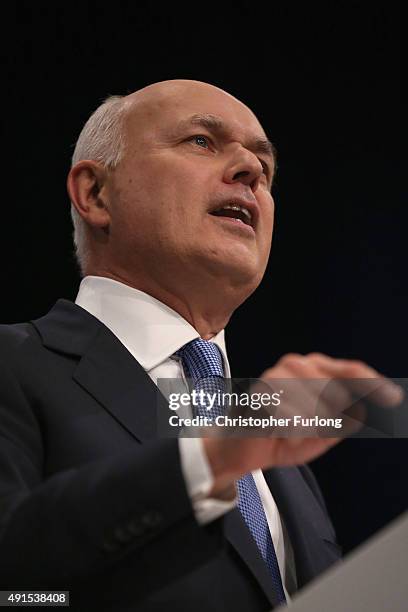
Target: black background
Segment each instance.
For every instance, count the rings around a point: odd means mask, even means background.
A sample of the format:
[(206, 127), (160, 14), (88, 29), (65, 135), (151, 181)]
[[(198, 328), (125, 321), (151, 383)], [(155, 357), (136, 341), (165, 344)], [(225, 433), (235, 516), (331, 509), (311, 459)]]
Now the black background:
[[(2, 8), (3, 86), (1, 122), (3, 148), (1, 226), (2, 295), (0, 321), (12, 323), (41, 316), (60, 297), (75, 299), (79, 278), (72, 253), (69, 205), (64, 185), (74, 144), (84, 121), (108, 94), (125, 94), (153, 82), (171, 78), (189, 78), (206, 81), (229, 91), (252, 107), (278, 150), (278, 171), (275, 188), (276, 222), (271, 261), (261, 287), (233, 317), (226, 333), (234, 376), (257, 376), (286, 352), (324, 351), (330, 355), (363, 359), (390, 377), (406, 377), (407, 326), (406, 251), (407, 213), (405, 108), (402, 89), (406, 74), (405, 19), (388, 3), (302, 3), (193, 3), (186, 7), (154, 3), (152, 9), (138, 2), (115, 2), (109, 6), (74, 2), (51, 6), (22, 2)], [(348, 440), (313, 464), (344, 548), (350, 550), (407, 507), (405, 468), (408, 452), (405, 440)]]

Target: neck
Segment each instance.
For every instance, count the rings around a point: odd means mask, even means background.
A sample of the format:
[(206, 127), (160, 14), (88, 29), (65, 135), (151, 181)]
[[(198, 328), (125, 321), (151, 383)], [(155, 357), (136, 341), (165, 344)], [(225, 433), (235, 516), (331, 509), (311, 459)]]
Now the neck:
[(231, 287), (226, 290), (225, 283), (219, 292), (216, 287), (190, 287), (184, 283), (183, 291), (177, 292), (178, 286), (164, 287), (162, 283), (157, 284), (150, 279), (133, 279), (126, 274), (114, 272), (107, 269), (103, 270), (87, 270), (87, 275), (103, 276), (117, 281), (144, 292), (165, 304), (179, 314), (195, 328), (202, 338), (208, 340), (225, 328), (233, 312), (243, 300), (237, 303), (236, 291)]

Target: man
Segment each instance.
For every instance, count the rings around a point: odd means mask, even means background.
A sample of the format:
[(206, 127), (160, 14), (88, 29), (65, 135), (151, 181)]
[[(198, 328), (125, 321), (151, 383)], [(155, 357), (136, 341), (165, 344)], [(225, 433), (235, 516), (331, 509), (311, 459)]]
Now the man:
[[(264, 274), (271, 245), (274, 211), (271, 189), (275, 166), (274, 150), (253, 112), (231, 95), (206, 83), (178, 80), (154, 84), (124, 98), (111, 98), (93, 114), (79, 137), (67, 185), (73, 208), (77, 250), (84, 278), (75, 304), (60, 299), (47, 315), (29, 323), (1, 328), (1, 439), (0, 486), (1, 512), (0, 569), (2, 588), (71, 589), (71, 608), (80, 610), (267, 610), (279, 604), (339, 558), (339, 549), (318, 488), (309, 470), (302, 466), (338, 441), (331, 438), (239, 438), (167, 439), (156, 434), (156, 405), (163, 414), (168, 408), (154, 383), (159, 378), (185, 377), (192, 372), (186, 351), (192, 346), (212, 353), (222, 366), (221, 378), (230, 376), (223, 332), (233, 311), (256, 289)], [(363, 378), (380, 376), (364, 364), (317, 355), (287, 355), (261, 378)], [(391, 406), (400, 400), (401, 391), (386, 380), (378, 399)]]

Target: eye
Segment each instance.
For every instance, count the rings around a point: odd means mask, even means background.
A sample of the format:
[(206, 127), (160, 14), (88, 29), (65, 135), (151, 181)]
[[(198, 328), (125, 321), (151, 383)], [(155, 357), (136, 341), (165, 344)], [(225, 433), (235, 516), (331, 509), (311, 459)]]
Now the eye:
[(261, 159), (259, 159), (259, 160), (261, 164), (263, 169), (263, 173), (268, 176), (269, 174), (269, 166)]
[(190, 138), (191, 141), (193, 141), (199, 146), (203, 148), (209, 148), (210, 141), (208, 137), (201, 135), (195, 135)]

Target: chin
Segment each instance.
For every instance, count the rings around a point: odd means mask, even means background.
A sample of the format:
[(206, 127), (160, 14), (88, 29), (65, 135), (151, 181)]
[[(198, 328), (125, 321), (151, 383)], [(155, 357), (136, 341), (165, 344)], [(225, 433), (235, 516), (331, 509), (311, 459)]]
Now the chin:
[(255, 253), (248, 252), (248, 250), (238, 249), (234, 251), (227, 249), (223, 251), (218, 247), (204, 253), (196, 254), (195, 261), (195, 269), (206, 269), (211, 278), (218, 283), (223, 281), (227, 287), (228, 284), (233, 287), (248, 286), (252, 291), (258, 286), (262, 279), (265, 267), (260, 265), (258, 258)]
[(242, 288), (243, 292), (250, 294), (255, 290), (262, 280), (263, 274), (261, 274), (258, 267), (249, 265), (243, 266), (241, 261), (235, 265), (230, 261), (226, 266), (217, 265), (217, 275), (221, 280), (224, 279), (225, 283), (236, 289)]

